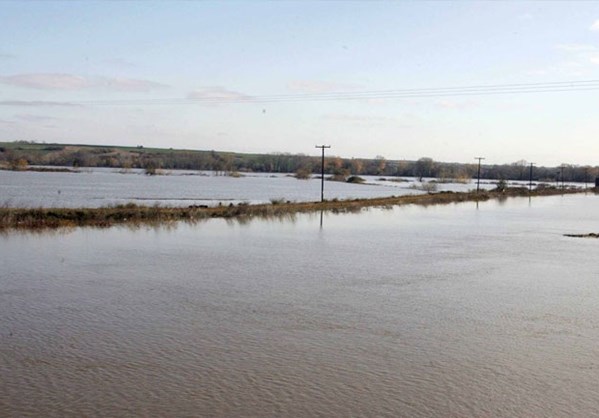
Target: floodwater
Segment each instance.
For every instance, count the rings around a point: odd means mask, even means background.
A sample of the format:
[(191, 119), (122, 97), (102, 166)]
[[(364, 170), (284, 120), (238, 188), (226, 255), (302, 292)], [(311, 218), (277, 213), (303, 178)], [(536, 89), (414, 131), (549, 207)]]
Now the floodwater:
[[(0, 171), (0, 206), (17, 207), (96, 207), (130, 203), (145, 205), (183, 206), (194, 205), (212, 205), (244, 202), (253, 203), (267, 203), (272, 200), (309, 201), (320, 201), (320, 179), (298, 180), (289, 175), (252, 173), (239, 178), (215, 175), (211, 172), (171, 171), (159, 176), (145, 176), (141, 170), (131, 170), (124, 174), (114, 169), (94, 168), (75, 173), (53, 172), (22, 172)], [(424, 193), (416, 188), (422, 185), (412, 179), (397, 183), (397, 178), (386, 178), (383, 182), (380, 177), (364, 176), (368, 184), (352, 184), (329, 181), (325, 182), (325, 199), (371, 198)], [(465, 184), (442, 183), (437, 185), (438, 190), (466, 191), (477, 187), (472, 181)], [(494, 188), (494, 182), (484, 181), (481, 188)]]
[(599, 196), (573, 195), (475, 203), (365, 210), (355, 214), (324, 214), (321, 224), (320, 214), (246, 222), (211, 220), (192, 225), (182, 223), (160, 228), (81, 228), (44, 233), (6, 233), (0, 239), (0, 416), (195, 416), (228, 417), (374, 416), (383, 417), (586, 417), (599, 415), (599, 271), (596, 267), (599, 240), (568, 238), (562, 234), (599, 232)]

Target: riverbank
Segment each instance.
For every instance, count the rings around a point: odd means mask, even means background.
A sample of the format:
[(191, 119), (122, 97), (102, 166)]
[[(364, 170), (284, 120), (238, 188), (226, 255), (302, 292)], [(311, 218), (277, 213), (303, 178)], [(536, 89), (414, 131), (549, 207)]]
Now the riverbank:
[(546, 196), (590, 192), (597, 192), (597, 189), (564, 189), (546, 188), (530, 192), (524, 188), (515, 188), (502, 191), (460, 192), (444, 192), (405, 196), (347, 200), (329, 200), (322, 202), (292, 202), (274, 201), (269, 204), (253, 204), (221, 205), (213, 207), (198, 206), (180, 207), (145, 206), (131, 204), (99, 208), (0, 208), (0, 230), (19, 229), (42, 229), (81, 226), (106, 227), (122, 224), (156, 224), (180, 221), (193, 222), (213, 218), (283, 217), (295, 214), (324, 211), (341, 212), (352, 212), (369, 207), (382, 207), (402, 205), (428, 205), (456, 203), (470, 201), (485, 201), (491, 199), (503, 199), (511, 197)]

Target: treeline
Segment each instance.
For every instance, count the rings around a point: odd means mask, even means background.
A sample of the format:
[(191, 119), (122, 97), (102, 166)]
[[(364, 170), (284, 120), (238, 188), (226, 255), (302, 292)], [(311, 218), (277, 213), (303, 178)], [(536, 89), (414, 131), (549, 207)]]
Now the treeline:
[[(148, 171), (179, 169), (190, 170), (209, 170), (223, 173), (242, 172), (260, 172), (297, 173), (303, 176), (321, 173), (321, 158), (299, 154), (278, 153), (274, 154), (244, 154), (227, 152), (161, 149), (139, 147), (128, 147), (46, 144), (19, 141), (0, 143), (0, 165), (4, 168), (20, 170), (30, 165), (37, 165), (79, 167), (110, 167), (123, 169), (136, 168), (144, 169)], [(454, 181), (466, 181), (477, 176), (477, 164), (450, 163), (440, 162), (424, 157), (416, 161), (398, 160), (388, 160), (381, 156), (370, 159), (350, 159), (333, 156), (325, 158), (325, 173), (332, 175), (365, 175), (415, 177), (433, 177), (441, 180)], [(534, 167), (532, 180), (548, 182), (559, 181), (576, 182), (593, 181), (599, 174), (599, 167), (583, 166), (565, 164), (559, 167)], [(530, 166), (525, 160), (509, 164), (495, 165), (481, 165), (481, 179), (529, 180)]]

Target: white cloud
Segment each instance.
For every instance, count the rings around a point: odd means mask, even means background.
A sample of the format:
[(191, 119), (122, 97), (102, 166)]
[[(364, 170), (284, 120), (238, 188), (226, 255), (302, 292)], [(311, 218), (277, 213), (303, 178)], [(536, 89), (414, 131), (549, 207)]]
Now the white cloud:
[(287, 88), (292, 91), (300, 93), (322, 93), (339, 92), (358, 89), (361, 86), (350, 84), (313, 80), (295, 80), (287, 83)]
[(599, 32), (599, 19), (596, 19), (592, 25), (591, 24), (590, 30), (592, 31)]
[(45, 90), (62, 90), (73, 91), (94, 88), (103, 88), (114, 91), (133, 92), (145, 92), (161, 88), (168, 87), (166, 85), (152, 81), (135, 79), (102, 77), (87, 77), (71, 74), (49, 73), (35, 73), (33, 74), (19, 74), (8, 76), (0, 76), (0, 83), (21, 87)]
[(205, 87), (195, 90), (188, 94), (187, 98), (193, 100), (212, 102), (222, 102), (237, 101), (248, 100), (252, 98), (252, 97), (246, 94), (231, 90), (218, 86), (213, 86), (211, 87)]

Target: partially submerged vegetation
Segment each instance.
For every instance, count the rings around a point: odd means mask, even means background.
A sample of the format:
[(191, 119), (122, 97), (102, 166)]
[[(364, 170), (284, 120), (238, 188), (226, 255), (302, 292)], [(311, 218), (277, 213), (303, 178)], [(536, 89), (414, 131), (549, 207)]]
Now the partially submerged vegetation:
[(343, 182), (355, 184), (361, 184), (367, 181), (363, 178), (359, 176), (354, 175), (350, 176), (349, 177), (344, 174), (335, 174), (325, 179), (329, 181)]
[(249, 204), (245, 202), (238, 204), (222, 205), (211, 207), (194, 205), (186, 207), (143, 206), (131, 204), (99, 208), (41, 208), (37, 209), (19, 208), (0, 208), (0, 230), (17, 229), (37, 229), (82, 226), (105, 227), (121, 224), (151, 224), (181, 221), (194, 222), (205, 219), (218, 218), (247, 220), (253, 217), (287, 217), (293, 214), (323, 211), (342, 212), (354, 212), (363, 208), (374, 207), (389, 207), (397, 205), (424, 205), (445, 204), (470, 201), (484, 201), (495, 198), (502, 198), (514, 196), (540, 196), (577, 193), (585, 191), (580, 189), (564, 189), (546, 188), (530, 192), (522, 187), (500, 191), (462, 192), (464, 193), (445, 192), (382, 198), (346, 200), (330, 200), (322, 202), (292, 202), (274, 198), (269, 204)]

